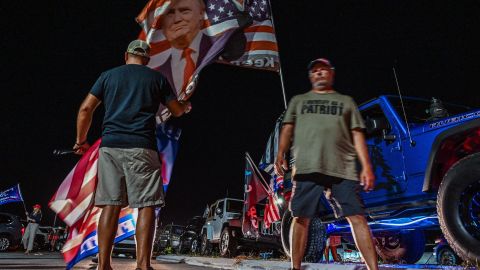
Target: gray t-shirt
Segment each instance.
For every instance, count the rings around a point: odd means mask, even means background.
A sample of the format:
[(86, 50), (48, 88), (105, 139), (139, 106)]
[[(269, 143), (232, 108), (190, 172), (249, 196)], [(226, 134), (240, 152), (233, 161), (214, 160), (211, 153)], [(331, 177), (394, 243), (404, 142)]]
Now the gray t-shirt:
[(307, 93), (295, 96), (290, 101), (283, 123), (291, 123), (295, 125), (294, 131), (293, 154), (295, 161), (293, 168), (293, 174), (321, 173), (350, 180), (359, 180), (357, 169), (357, 154), (354, 146), (351, 130), (357, 128), (365, 128), (363, 120), (353, 99), (349, 96), (340, 94), (336, 92), (331, 93), (321, 94), (310, 91)]

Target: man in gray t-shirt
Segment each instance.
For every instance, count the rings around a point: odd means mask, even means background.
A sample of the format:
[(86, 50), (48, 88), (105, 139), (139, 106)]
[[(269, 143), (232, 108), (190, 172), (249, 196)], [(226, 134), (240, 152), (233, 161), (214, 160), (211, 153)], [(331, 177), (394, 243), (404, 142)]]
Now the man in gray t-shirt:
[[(293, 166), (293, 189), (289, 207), (294, 218), (292, 222), (291, 233), (291, 247), (292, 269), (300, 269), (301, 264), (307, 240), (309, 220), (325, 210), (320, 200), (325, 195), (337, 218), (345, 217), (350, 224), (356, 244), (362, 255), (369, 270), (378, 270), (377, 256), (368, 224), (364, 214), (363, 202), (359, 194), (361, 187), (367, 192), (373, 190), (375, 179), (372, 169), (363, 131), (365, 127), (363, 121), (356, 104), (351, 97), (336, 92), (333, 88), (334, 68), (327, 59), (321, 58), (311, 62), (308, 67), (312, 88), (309, 92), (293, 97), (290, 102), (284, 118), (275, 167), (277, 174), (283, 175), (288, 166), (285, 155), (289, 148), (293, 138), (293, 155), (295, 159)], [(362, 168), (359, 175), (357, 171), (357, 158)]]

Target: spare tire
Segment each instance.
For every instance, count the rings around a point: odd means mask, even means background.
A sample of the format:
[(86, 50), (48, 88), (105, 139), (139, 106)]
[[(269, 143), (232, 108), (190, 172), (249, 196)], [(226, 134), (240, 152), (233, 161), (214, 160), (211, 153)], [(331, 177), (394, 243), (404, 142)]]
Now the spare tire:
[[(303, 262), (309, 262), (316, 263), (320, 261), (322, 257), (326, 242), (326, 230), (325, 225), (321, 222), (320, 218), (311, 218), (309, 229), (308, 239), (307, 244), (304, 255)], [(291, 224), (293, 219), (293, 217), (290, 210), (286, 210), (282, 218), (281, 229), (281, 236), (282, 246), (285, 254), (289, 257), (291, 257), (289, 237)]]
[(451, 248), (465, 261), (476, 262), (480, 261), (480, 160), (480, 153), (476, 153), (460, 160), (451, 167), (446, 173), (440, 186), (437, 198), (437, 209), (440, 226), (445, 237)]

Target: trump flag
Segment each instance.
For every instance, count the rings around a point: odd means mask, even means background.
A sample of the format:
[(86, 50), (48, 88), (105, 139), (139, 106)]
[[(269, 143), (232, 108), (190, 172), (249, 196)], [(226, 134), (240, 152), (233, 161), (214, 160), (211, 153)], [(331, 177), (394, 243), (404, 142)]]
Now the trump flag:
[[(214, 62), (218, 62), (232, 65), (279, 71), (278, 49), (271, 17), (270, 6), (268, 0), (239, 1), (227, 0), (150, 0), (136, 19), (141, 26), (140, 38), (145, 40), (151, 45), (151, 56), (149, 66), (163, 74), (167, 79), (180, 100), (188, 99), (195, 89), (200, 71), (207, 65)], [(171, 115), (163, 105), (157, 114), (157, 122), (166, 121)], [(181, 10), (189, 10), (189, 19), (182, 19)]]

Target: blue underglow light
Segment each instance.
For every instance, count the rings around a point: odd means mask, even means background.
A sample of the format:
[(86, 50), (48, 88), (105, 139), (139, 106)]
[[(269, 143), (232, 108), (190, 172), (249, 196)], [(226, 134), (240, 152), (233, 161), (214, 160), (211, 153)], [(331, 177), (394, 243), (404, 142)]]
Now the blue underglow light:
[[(434, 226), (438, 225), (438, 218), (435, 214), (434, 216), (424, 216), (408, 218), (404, 218), (388, 219), (368, 222), (368, 225), (373, 229), (394, 229), (392, 228), (398, 229), (403, 228), (403, 229), (427, 227)], [(331, 223), (327, 225), (327, 233), (338, 232), (350, 228), (349, 224), (339, 224)]]

